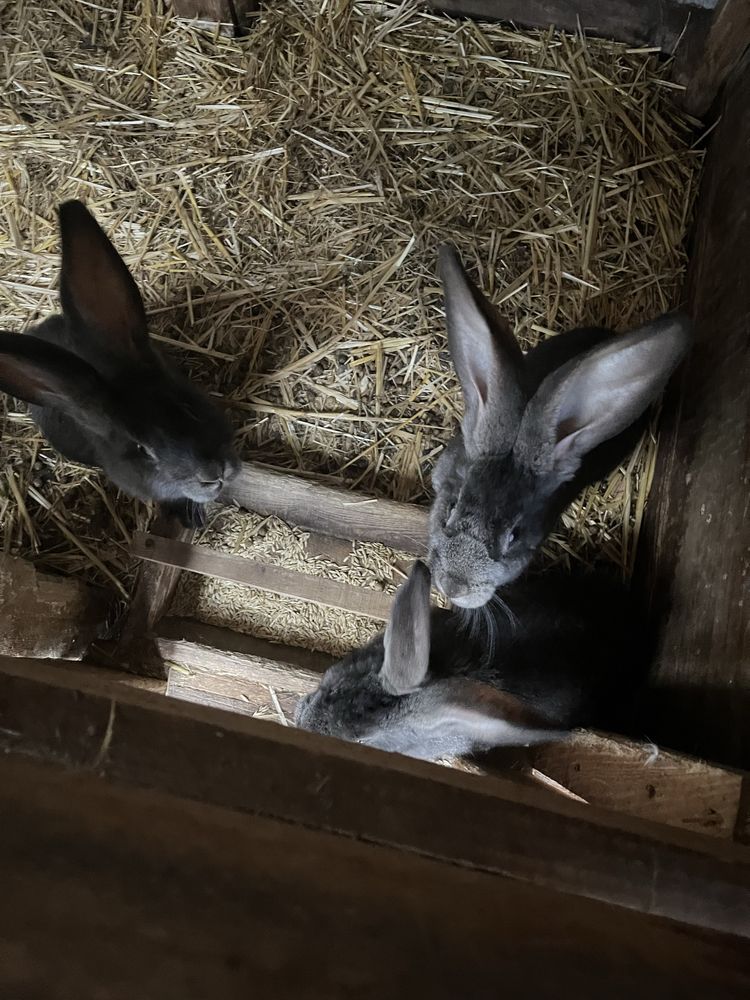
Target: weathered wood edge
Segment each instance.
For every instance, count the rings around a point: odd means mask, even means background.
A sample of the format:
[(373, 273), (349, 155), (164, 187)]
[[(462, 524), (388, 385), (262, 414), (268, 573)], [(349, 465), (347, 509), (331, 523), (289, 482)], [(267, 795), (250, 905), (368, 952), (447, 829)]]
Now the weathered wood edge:
[(750, 853), (732, 844), (584, 806), (548, 792), (496, 779), (488, 780), (283, 727), (167, 699), (143, 691), (116, 689), (91, 677), (84, 681), (50, 676), (50, 667), (35, 661), (0, 660), (0, 700), (3, 710), (0, 744), (7, 752), (29, 754), (80, 769), (92, 769), (110, 780), (152, 788), (254, 814), (269, 816), (519, 879), (709, 929), (750, 937)]

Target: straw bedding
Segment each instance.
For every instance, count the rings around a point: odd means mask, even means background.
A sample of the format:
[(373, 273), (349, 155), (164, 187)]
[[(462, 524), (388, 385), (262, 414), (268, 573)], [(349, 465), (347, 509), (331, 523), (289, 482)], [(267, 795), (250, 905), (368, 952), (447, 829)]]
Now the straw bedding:
[[(692, 128), (673, 108), (671, 87), (652, 53), (554, 33), (523, 33), (436, 16), (413, 1), (397, 6), (338, 0), (274, 3), (243, 40), (226, 39), (175, 20), (162, 0), (20, 0), (3, 4), (0, 17), (6, 87), (0, 115), (0, 326), (20, 331), (55, 308), (58, 258), (55, 205), (64, 198), (82, 197), (96, 213), (137, 276), (156, 335), (167, 351), (224, 400), (233, 416), (242, 455), (405, 500), (427, 502), (430, 468), (460, 416), (460, 399), (448, 357), (434, 253), (440, 240), (451, 237), (526, 346), (576, 323), (602, 323), (622, 330), (676, 304), (685, 262), (683, 246), (700, 163)], [(5, 550), (32, 556), (47, 565), (128, 590), (132, 576), (128, 537), (149, 515), (147, 507), (119, 495), (96, 473), (62, 462), (44, 443), (19, 404), (1, 399), (0, 536)], [(653, 465), (656, 444), (649, 435), (627, 465), (576, 503), (544, 551), (547, 561), (606, 559), (629, 571)], [(202, 583), (201, 613), (220, 620), (225, 584)], [(382, 552), (372, 556), (372, 579), (382, 575)], [(288, 629), (302, 641), (307, 625), (298, 622)]]

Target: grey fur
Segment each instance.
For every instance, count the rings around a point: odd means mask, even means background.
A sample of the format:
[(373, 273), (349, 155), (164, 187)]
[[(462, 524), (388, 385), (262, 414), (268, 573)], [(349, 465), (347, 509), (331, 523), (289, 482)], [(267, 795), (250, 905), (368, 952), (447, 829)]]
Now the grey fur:
[(608, 578), (596, 576), (558, 578), (550, 575), (514, 586), (506, 596), (514, 614), (510, 619), (502, 608), (494, 607), (490, 621), (492, 636), (470, 634), (460, 614), (429, 607), (429, 570), (419, 562), (396, 596), (386, 634), (391, 651), (400, 650), (395, 679), (382, 634), (326, 671), (317, 690), (300, 701), (295, 715), (298, 727), (427, 760), (482, 751), (498, 745), (523, 745), (563, 738), (571, 727), (580, 725), (617, 726), (617, 715), (637, 677), (639, 624), (623, 592)]
[(496, 589), (516, 579), (526, 569), (562, 511), (586, 485), (608, 474), (626, 455), (643, 431), (649, 405), (657, 398), (689, 347), (692, 329), (688, 318), (675, 312), (622, 336), (601, 328), (580, 328), (550, 339), (523, 356), (504, 322), (465, 274), (454, 247), (441, 248), (441, 269), (444, 282), (449, 345), (464, 395), (465, 413), (461, 431), (440, 456), (433, 473), (435, 499), (431, 510), (429, 559), (437, 587), (460, 607), (480, 607), (490, 600)]
[(162, 358), (147, 335), (145, 310), (137, 286), (121, 258), (87, 209), (79, 202), (67, 202), (59, 208), (62, 249), (61, 300), (64, 314), (51, 317), (31, 330), (31, 335), (0, 334), (0, 389), (31, 403), (31, 414), (52, 445), (64, 456), (79, 463), (102, 468), (115, 485), (136, 498), (160, 501), (188, 522), (201, 522), (203, 503), (214, 499), (240, 466), (231, 444), (231, 429), (217, 405)]

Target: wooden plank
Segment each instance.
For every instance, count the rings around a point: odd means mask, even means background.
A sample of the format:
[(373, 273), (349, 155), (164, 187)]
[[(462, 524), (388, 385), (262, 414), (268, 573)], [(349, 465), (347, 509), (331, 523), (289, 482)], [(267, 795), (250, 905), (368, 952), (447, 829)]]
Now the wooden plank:
[(262, 817), (246, 816), (142, 790), (114, 787), (84, 775), (68, 775), (34, 762), (0, 759), (0, 885), (0, 994), (9, 997), (43, 997), (47, 1000), (105, 996), (110, 1000), (194, 1000), (272, 997), (276, 1000), (410, 1000), (422, 994), (436, 1000), (493, 1000), (500, 991), (519, 1000), (558, 1000), (563, 996), (600, 1000), (603, 988), (609, 1000), (661, 1000), (669, 995), (689, 1000), (736, 1000), (747, 995), (750, 984), (747, 942), (569, 896), (483, 872)]
[(466, 774), (390, 754), (134, 690), (117, 692), (93, 679), (74, 684), (39, 661), (0, 660), (0, 748), (94, 770), (114, 782), (143, 786), (258, 816), (271, 817), (470, 868), (523, 880), (566, 894), (577, 895), (708, 929), (750, 937), (750, 852), (729, 842), (643, 822), (584, 806), (544, 790)]
[(41, 572), (29, 561), (0, 553), (0, 655), (81, 659), (94, 641), (107, 633), (109, 620), (114, 618), (116, 597), (105, 590), (88, 586), (78, 579)]
[(170, 667), (167, 689), (167, 696), (196, 704), (286, 725), (293, 724), (298, 696), (283, 689), (246, 680), (215, 673), (201, 666), (174, 665)]
[(239, 37), (247, 33), (249, 16), (260, 9), (259, 0), (172, 0), (176, 16), (195, 22), (200, 26), (211, 27), (220, 26), (225, 34)]
[(164, 566), (173, 567), (227, 580), (250, 587), (303, 600), (384, 621), (388, 619), (392, 598), (380, 592), (357, 587), (338, 581), (308, 575), (241, 557), (215, 552), (205, 547), (137, 531), (133, 537), (131, 551), (135, 556)]
[(747, 422), (750, 409), (750, 285), (744, 273), (750, 252), (750, 50), (725, 87), (720, 121), (711, 141), (699, 197), (693, 252), (688, 275), (688, 293), (697, 336), (694, 349), (665, 404), (656, 473), (641, 536), (638, 569), (656, 621), (662, 622), (650, 710), (641, 727), (657, 742), (736, 766), (750, 767), (750, 616), (748, 610), (750, 571), (748, 484), (750, 480), (750, 452)]
[[(645, 744), (587, 731), (577, 731), (566, 743), (534, 748), (520, 755), (527, 768), (534, 767), (592, 805), (718, 837), (731, 838), (735, 833), (744, 774)], [(163, 621), (158, 643), (163, 658), (190, 665), (190, 670), (170, 671), (168, 693), (172, 696), (253, 716), (264, 707), (270, 715), (275, 707), (268, 688), (283, 693), (286, 713), (292, 718), (295, 700), (317, 688), (321, 673), (334, 661), (331, 657), (295, 647), (283, 646), (187, 620), (171, 619)], [(474, 764), (475, 773), (504, 776), (519, 766), (519, 755), (496, 752)]]
[(713, 0), (691, 6), (679, 0), (430, 0), (431, 8), (455, 15), (511, 22), (520, 26), (547, 28), (551, 26), (573, 33), (582, 30), (589, 34), (613, 39), (634, 46), (655, 47), (670, 55), (677, 52), (681, 63), (678, 82), (685, 82), (699, 63), (710, 25)]
[[(137, 673), (149, 674), (166, 680), (167, 673), (154, 641), (154, 632), (157, 622), (167, 613), (179, 581), (180, 568), (148, 562), (139, 567), (137, 580), (127, 617), (113, 656), (121, 665)], [(195, 535), (195, 530), (186, 528), (174, 517), (160, 513), (155, 520), (153, 529), (159, 536), (186, 543), (191, 542)]]
[(750, 3), (746, 0), (721, 0), (716, 9), (709, 31), (702, 58), (688, 84), (684, 100), (685, 107), (694, 117), (703, 118), (714, 103), (721, 87), (750, 44)]
[(158, 627), (157, 642), (161, 654), (168, 660), (205, 667), (232, 676), (242, 677), (263, 684), (280, 685), (299, 694), (307, 693), (318, 684), (322, 673), (334, 662), (334, 658), (326, 653), (270, 641), (187, 619), (170, 617), (162, 620)]
[(267, 516), (272, 515), (290, 523), (325, 535), (348, 540), (379, 542), (416, 555), (424, 555), (427, 549), (428, 509), (414, 505), (370, 497), (344, 489), (327, 486), (292, 474), (271, 470), (259, 465), (245, 462), (238, 476), (228, 486), (222, 495), (222, 500)]
[(565, 743), (531, 749), (528, 756), (535, 767), (593, 805), (627, 813), (631, 815), (718, 837), (734, 837), (743, 783), (748, 778), (740, 772), (723, 769), (700, 760), (666, 752), (656, 747), (596, 733), (580, 731)]

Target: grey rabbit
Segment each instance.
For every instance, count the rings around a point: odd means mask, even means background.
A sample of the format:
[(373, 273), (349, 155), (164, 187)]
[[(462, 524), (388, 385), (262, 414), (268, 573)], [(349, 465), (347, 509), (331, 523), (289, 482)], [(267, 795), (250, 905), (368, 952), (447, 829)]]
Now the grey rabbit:
[(468, 279), (454, 246), (442, 246), (440, 260), (444, 290), (449, 348), (462, 389), (465, 411), (460, 432), (442, 453), (433, 471), (434, 502), (431, 510), (429, 558), (437, 587), (455, 604), (467, 608), (482, 607), (498, 588), (516, 579), (527, 568), (563, 510), (585, 486), (607, 475), (631, 450), (646, 425), (648, 407), (657, 398), (691, 344), (691, 324), (686, 316), (674, 312), (631, 332), (617, 335), (603, 328), (579, 328), (548, 339), (524, 355), (510, 329), (493, 306)]
[(395, 597), (386, 631), (327, 670), (317, 690), (299, 701), (295, 722), (300, 728), (427, 760), (473, 753), (499, 746), (520, 746), (563, 738), (571, 728), (585, 724), (616, 729), (637, 691), (638, 664), (644, 662), (637, 647), (644, 636), (627, 595), (610, 578), (597, 574), (563, 578), (550, 574), (517, 583), (507, 595), (514, 617), (495, 605), (492, 641), (478, 640), (465, 633), (464, 613), (430, 607), (430, 571), (418, 560)]
[(131, 496), (156, 501), (187, 523), (202, 524), (204, 503), (216, 499), (225, 484), (239, 469), (229, 424), (216, 404), (163, 359), (148, 336), (143, 301), (130, 271), (92, 215), (80, 201), (68, 201), (59, 207), (62, 259), (60, 291), (62, 311), (33, 328), (30, 335), (0, 333), (0, 389), (32, 404), (31, 415), (50, 442), (64, 457), (81, 464), (102, 468), (115, 485)]

